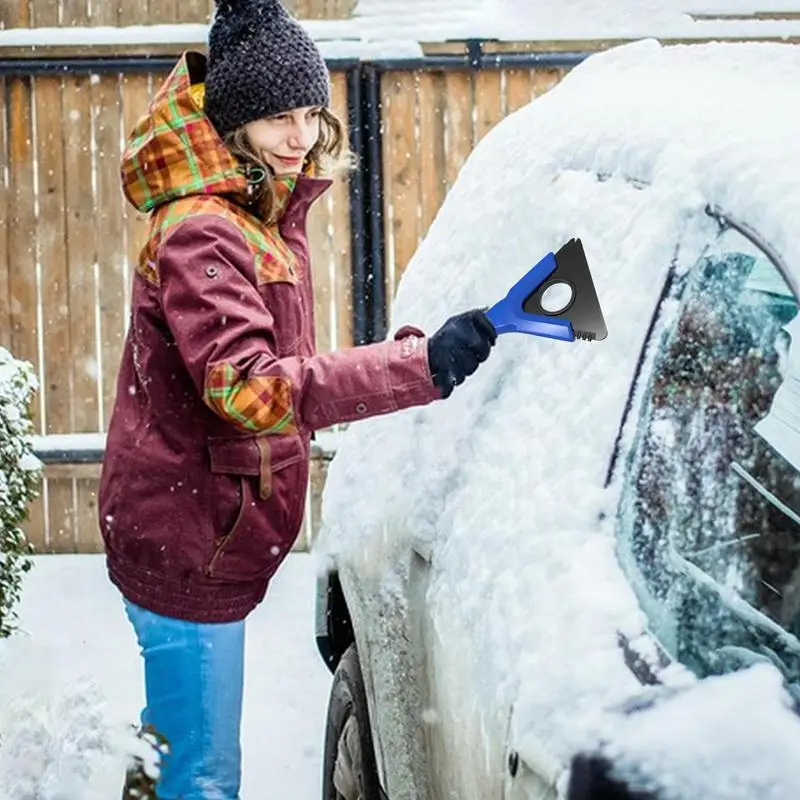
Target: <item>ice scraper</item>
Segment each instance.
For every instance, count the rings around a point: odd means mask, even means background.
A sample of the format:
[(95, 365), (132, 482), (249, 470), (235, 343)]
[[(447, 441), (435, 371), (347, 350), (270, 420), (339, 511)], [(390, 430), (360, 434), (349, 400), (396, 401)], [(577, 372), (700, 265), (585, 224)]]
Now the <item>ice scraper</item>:
[[(523, 333), (566, 341), (585, 340), (604, 340), (607, 336), (607, 329), (581, 241), (573, 238), (556, 253), (549, 253), (513, 286), (505, 297), (486, 312), (499, 334), (514, 332)], [(554, 306), (558, 298), (556, 286), (566, 296)]]

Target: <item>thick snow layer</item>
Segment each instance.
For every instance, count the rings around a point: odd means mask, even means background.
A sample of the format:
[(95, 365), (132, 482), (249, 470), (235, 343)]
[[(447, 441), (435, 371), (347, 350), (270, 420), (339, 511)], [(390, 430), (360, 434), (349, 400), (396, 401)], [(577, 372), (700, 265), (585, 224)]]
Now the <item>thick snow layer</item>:
[[(722, 796), (729, 800), (783, 800), (800, 797), (800, 771), (796, 768), (800, 757), (800, 726), (776, 671), (767, 666), (757, 666), (739, 673), (710, 679), (638, 713), (610, 717), (607, 722), (605, 751), (615, 765), (615, 774), (636, 788), (657, 791), (663, 800), (705, 800)], [(721, 763), (727, 764), (725, 771), (715, 767)]]
[[(504, 741), (510, 708), (512, 741), (534, 762), (545, 747), (562, 762), (599, 722), (602, 710), (638, 688), (618, 653), (617, 630), (635, 637), (643, 627), (642, 615), (615, 559), (612, 525), (619, 487), (603, 490), (605, 474), (644, 335), (672, 259), (685, 272), (716, 234), (705, 205), (717, 205), (753, 226), (789, 264), (800, 269), (796, 222), (800, 215), (800, 109), (794, 101), (800, 79), (800, 48), (753, 44), (662, 47), (647, 40), (592, 57), (570, 73), (556, 89), (501, 122), (476, 148), (402, 280), (394, 307), (393, 328), (412, 322), (432, 332), (453, 312), (492, 304), (540, 258), (575, 236), (582, 237), (610, 333), (604, 342), (567, 344), (517, 335), (502, 336), (489, 361), (445, 402), (351, 425), (328, 474), (323, 512), (326, 526), (318, 552), (337, 560), (344, 575), (357, 575), (365, 598), (389, 593), (405, 578), (411, 545), (432, 557), (427, 607), (439, 639), (433, 657), (443, 681), (438, 715), (455, 719), (481, 718), (486, 740)], [(459, 678), (470, 691), (458, 695)], [(453, 743), (471, 753), (467, 740)]]
[[(9, 640), (0, 640), (0, 800), (106, 800), (120, 797), (126, 751), (134, 744), (127, 727), (136, 723), (143, 698), (141, 661), (135, 639), (116, 589), (107, 580), (103, 556), (59, 556), (36, 556), (34, 569), (26, 576), (20, 608), (21, 631)], [(243, 798), (260, 798), (266, 785), (275, 798), (320, 797), (320, 762), (330, 676), (317, 653), (313, 634), (315, 573), (311, 556), (292, 554), (274, 580), (264, 604), (249, 617), (246, 640), (246, 679), (243, 730)]]

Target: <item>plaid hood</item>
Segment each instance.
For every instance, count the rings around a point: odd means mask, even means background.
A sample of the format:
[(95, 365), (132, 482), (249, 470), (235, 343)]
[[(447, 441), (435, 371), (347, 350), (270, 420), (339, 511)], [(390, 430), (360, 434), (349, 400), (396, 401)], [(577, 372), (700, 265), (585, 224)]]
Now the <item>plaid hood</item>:
[(122, 188), (127, 199), (140, 213), (148, 212), (181, 196), (222, 194), (246, 196), (247, 182), (239, 167), (238, 162), (225, 146), (221, 138), (204, 112), (201, 87), (206, 74), (206, 57), (199, 52), (186, 52), (180, 59), (152, 100), (145, 115), (139, 120), (130, 135), (123, 154), (121, 169)]

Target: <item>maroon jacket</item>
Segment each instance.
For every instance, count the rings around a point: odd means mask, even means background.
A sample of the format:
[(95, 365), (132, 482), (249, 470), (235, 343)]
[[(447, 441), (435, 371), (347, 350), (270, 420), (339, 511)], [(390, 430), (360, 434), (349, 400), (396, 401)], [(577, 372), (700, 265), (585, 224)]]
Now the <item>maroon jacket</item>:
[(315, 354), (313, 298), (305, 225), (308, 209), (331, 182), (307, 176), (278, 183), (283, 212), (276, 227), (268, 228), (245, 210), (246, 181), (202, 111), (203, 57), (193, 53), (183, 57), (131, 135), (123, 160), (122, 177), (127, 199), (141, 211), (151, 213), (149, 235), (134, 278), (131, 319), (120, 369), (100, 487), (99, 512), (110, 578), (130, 601), (163, 615), (201, 622), (242, 620), (264, 597), (269, 581), (290, 550), (302, 525), (309, 472), (310, 438), (314, 430), (431, 402), (440, 396), (431, 379), (425, 337), (417, 329), (403, 328), (394, 340), (327, 354)]

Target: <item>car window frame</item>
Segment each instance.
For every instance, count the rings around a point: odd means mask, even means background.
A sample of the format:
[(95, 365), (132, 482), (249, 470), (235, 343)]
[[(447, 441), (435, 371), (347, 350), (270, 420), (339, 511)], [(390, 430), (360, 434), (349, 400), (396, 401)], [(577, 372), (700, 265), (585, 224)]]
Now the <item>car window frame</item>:
[[(645, 371), (647, 354), (652, 345), (656, 343), (654, 337), (663, 334), (659, 327), (665, 303), (674, 300), (681, 303), (693, 268), (679, 275), (676, 268), (680, 245), (679, 241), (673, 253), (671, 264), (644, 335), (609, 461), (604, 486), (606, 490), (617, 478), (625, 478), (618, 472), (625, 469), (625, 460), (622, 456), (624, 434), (634, 412), (634, 401), (646, 381), (652, 380), (652, 373)], [(718, 206), (707, 205), (703, 211), (717, 223), (716, 240), (730, 229), (740, 234), (762, 253), (778, 271), (800, 306), (800, 287), (792, 275), (786, 262), (773, 246), (750, 225), (723, 210)], [(648, 638), (655, 647), (655, 659), (644, 656), (634, 642), (618, 631), (618, 644), (623, 652), (626, 665), (642, 685), (656, 685), (661, 683), (660, 672), (671, 665), (678, 663), (648, 626)], [(698, 257), (699, 261), (715, 241), (710, 240)], [(632, 437), (630, 447), (635, 447), (636, 437)], [(800, 700), (798, 700), (798, 713), (800, 713)], [(627, 582), (629, 577), (623, 567)]]

